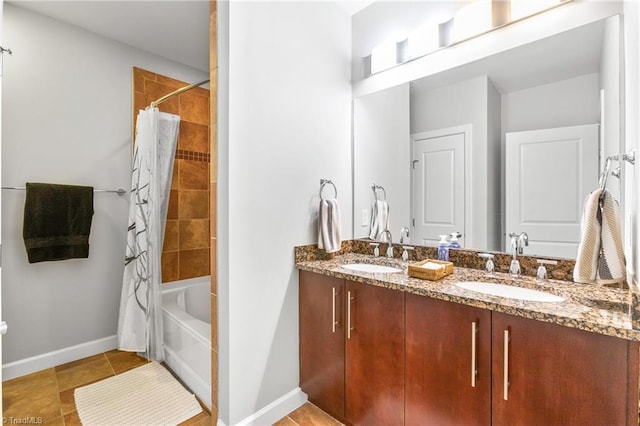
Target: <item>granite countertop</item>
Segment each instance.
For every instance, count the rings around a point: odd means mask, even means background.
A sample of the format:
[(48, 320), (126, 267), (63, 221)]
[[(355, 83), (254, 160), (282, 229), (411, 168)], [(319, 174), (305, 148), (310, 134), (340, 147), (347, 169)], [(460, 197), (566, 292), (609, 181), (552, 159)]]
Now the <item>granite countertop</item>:
[[(452, 274), (438, 281), (429, 281), (407, 276), (408, 266), (410, 262), (353, 253), (339, 254), (330, 260), (314, 260), (300, 261), (296, 263), (298, 269), (322, 274), (425, 296), (551, 323), (640, 342), (640, 330), (632, 330), (629, 306), (631, 295), (628, 290), (574, 283), (569, 281), (551, 280), (540, 282), (530, 277), (520, 277), (516, 278), (504, 273), (489, 273), (475, 269), (455, 267)], [(496, 296), (465, 290), (453, 284), (463, 281), (479, 281), (506, 284), (547, 292), (567, 298), (564, 302), (555, 303), (524, 301)], [(350, 263), (371, 263), (395, 267), (403, 271), (395, 273), (372, 273), (349, 270), (339, 265)]]

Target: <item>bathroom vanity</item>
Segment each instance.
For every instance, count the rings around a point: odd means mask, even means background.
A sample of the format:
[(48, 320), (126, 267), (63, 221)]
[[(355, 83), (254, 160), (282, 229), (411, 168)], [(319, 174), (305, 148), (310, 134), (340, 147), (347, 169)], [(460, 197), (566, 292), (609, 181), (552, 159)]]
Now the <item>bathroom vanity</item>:
[[(297, 260), (300, 274), (300, 384), (310, 401), (348, 425), (447, 425), (579, 424), (638, 425), (639, 331), (632, 330), (627, 303), (629, 295), (626, 291), (553, 280), (541, 283), (530, 277), (515, 278), (503, 273), (488, 274), (479, 270), (456, 267), (453, 274), (435, 282), (407, 277), (407, 262), (347, 252), (326, 260)], [(566, 299), (556, 303), (525, 301), (470, 291), (454, 285), (462, 281), (484, 281), (540, 290)], [(373, 264), (381, 262), (388, 266), (392, 263), (403, 272), (389, 273), (364, 272), (345, 268), (341, 265), (358, 263)]]

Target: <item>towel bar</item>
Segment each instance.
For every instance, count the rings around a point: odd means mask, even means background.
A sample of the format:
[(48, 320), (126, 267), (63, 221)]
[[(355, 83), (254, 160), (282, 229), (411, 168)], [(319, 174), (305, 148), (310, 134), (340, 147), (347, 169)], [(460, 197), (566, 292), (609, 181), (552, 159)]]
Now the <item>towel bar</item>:
[(605, 191), (608, 177), (611, 174), (616, 177), (620, 178), (620, 165), (612, 171), (611, 168), (611, 161), (617, 161), (621, 164), (625, 161), (635, 166), (635, 149), (631, 149), (628, 153), (621, 154), (606, 157), (604, 168), (599, 180), (599, 185), (601, 190)]
[(335, 198), (337, 198), (337, 189), (334, 183), (330, 180), (322, 178), (320, 181), (320, 188), (319, 193), (320, 199), (324, 199), (322, 196), (323, 188), (324, 190), (325, 185), (329, 184), (332, 185), (335, 193)]
[[(116, 193), (121, 196), (127, 193), (127, 191), (121, 188), (119, 188), (115, 190), (95, 189), (94, 188), (94, 192), (95, 192)], [(15, 190), (26, 190), (26, 188), (24, 187), (15, 187), (3, 186), (2, 189)]]

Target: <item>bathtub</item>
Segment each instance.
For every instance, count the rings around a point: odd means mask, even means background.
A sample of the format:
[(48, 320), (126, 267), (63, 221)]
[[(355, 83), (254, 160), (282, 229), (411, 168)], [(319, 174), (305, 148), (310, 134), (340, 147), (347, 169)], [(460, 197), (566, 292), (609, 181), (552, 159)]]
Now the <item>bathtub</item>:
[(206, 276), (164, 284), (162, 290), (163, 318), (165, 361), (167, 365), (202, 402), (211, 408), (211, 338), (210, 276)]

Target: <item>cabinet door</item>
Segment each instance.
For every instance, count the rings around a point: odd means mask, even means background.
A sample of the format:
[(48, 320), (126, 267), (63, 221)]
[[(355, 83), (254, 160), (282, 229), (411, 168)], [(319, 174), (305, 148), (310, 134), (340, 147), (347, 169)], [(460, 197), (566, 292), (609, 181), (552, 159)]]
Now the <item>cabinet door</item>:
[(406, 302), (406, 425), (491, 425), (491, 311), (416, 295), (407, 294)]
[[(632, 354), (634, 348), (637, 353), (637, 345), (622, 339), (493, 312), (493, 425), (623, 425), (637, 422), (637, 381), (638, 371), (637, 366), (629, 368), (629, 362), (635, 360), (637, 365), (637, 354)], [(628, 397), (629, 392), (636, 396), (630, 400), (632, 407), (627, 411)]]
[(346, 371), (346, 414), (348, 423), (354, 425), (402, 425), (404, 421), (404, 361), (405, 317), (404, 292), (347, 281), (346, 314), (347, 318)]
[(299, 291), (300, 357), (300, 387), (309, 396), (309, 400), (328, 413), (340, 419), (344, 419), (345, 410), (345, 340), (343, 315), (344, 307), (344, 280), (300, 270)]

